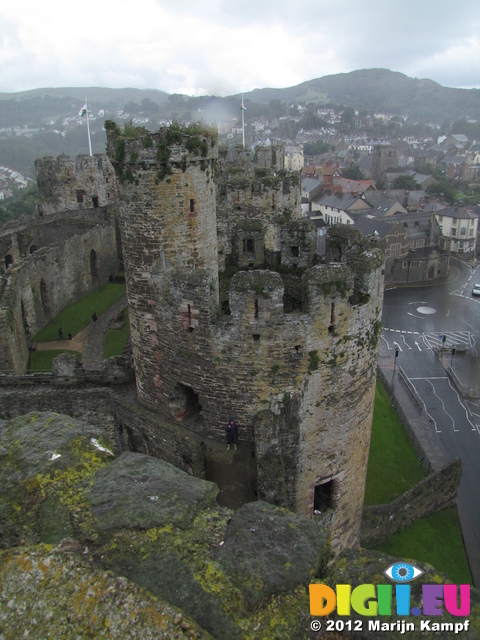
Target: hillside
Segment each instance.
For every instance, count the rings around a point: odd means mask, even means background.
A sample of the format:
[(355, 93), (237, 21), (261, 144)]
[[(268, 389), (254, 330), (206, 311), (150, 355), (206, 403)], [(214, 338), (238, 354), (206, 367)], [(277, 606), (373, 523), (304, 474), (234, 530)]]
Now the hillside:
[[(96, 87), (71, 88), (46, 88), (9, 94), (0, 93), (0, 164), (34, 178), (34, 158), (50, 155), (56, 156), (62, 153), (72, 156), (89, 152), (85, 118), (79, 118), (78, 113), (88, 97), (93, 153), (104, 153), (106, 141), (103, 124), (107, 118), (122, 121), (136, 118), (149, 129), (157, 129), (164, 119), (187, 121), (203, 118), (210, 122), (220, 123), (239, 116), (240, 95), (221, 98), (213, 96), (192, 97), (175, 94), (171, 95), (159, 90), (141, 90), (133, 88), (115, 89)], [(370, 113), (384, 112), (407, 116), (422, 122), (452, 122), (463, 116), (479, 119), (480, 109), (480, 90), (447, 88), (429, 80), (414, 79), (400, 73), (382, 69), (365, 69), (348, 73), (326, 76), (308, 81), (293, 87), (280, 89), (270, 88), (256, 89), (243, 95), (248, 108), (247, 115), (250, 121), (262, 115), (269, 119), (283, 115), (287, 107), (296, 103), (309, 103), (341, 105)], [(276, 102), (276, 109), (272, 108), (272, 101)]]
[(434, 121), (440, 123), (446, 119), (454, 120), (462, 116), (478, 116), (480, 112), (480, 89), (460, 89), (444, 87), (428, 79), (413, 79), (401, 73), (382, 69), (364, 69), (353, 72), (333, 75), (311, 80), (290, 88), (282, 89), (257, 89), (243, 96), (254, 102), (266, 104), (274, 98), (286, 103), (312, 102), (338, 104), (366, 111), (386, 112), (409, 116), (424, 121)]
[(44, 119), (55, 120), (76, 115), (88, 97), (89, 108), (95, 113), (101, 110), (116, 111), (124, 108), (127, 103), (132, 102), (140, 105), (142, 101), (147, 100), (159, 105), (167, 100), (169, 94), (158, 90), (141, 90), (132, 88), (114, 89), (95, 87), (85, 87), (83, 88), (46, 88), (9, 94), (10, 93), (0, 93), (0, 128), (11, 126), (19, 126), (40, 124)]

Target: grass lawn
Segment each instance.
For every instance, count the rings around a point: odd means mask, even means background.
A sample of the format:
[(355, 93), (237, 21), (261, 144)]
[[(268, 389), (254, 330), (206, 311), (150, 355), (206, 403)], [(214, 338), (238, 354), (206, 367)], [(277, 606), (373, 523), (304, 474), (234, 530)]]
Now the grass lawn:
[[(425, 477), (425, 473), (395, 410), (392, 406), (383, 385), (377, 380), (371, 442), (367, 474), (365, 505), (380, 504), (389, 502), (403, 493)], [(446, 573), (454, 583), (472, 583), (471, 577), (465, 552), (457, 509), (452, 507), (418, 520), (374, 548), (398, 558), (414, 559), (432, 564), (438, 571)]]
[(452, 507), (418, 520), (391, 537), (381, 544), (375, 547), (376, 550), (401, 558), (421, 560), (430, 564), (438, 570), (447, 574), (453, 583), (460, 584), (473, 583), (470, 573), (462, 539), (459, 519), (456, 507)]
[(70, 334), (75, 335), (89, 324), (92, 320), (91, 318), (94, 311), (99, 315), (113, 304), (125, 294), (126, 288), (124, 284), (120, 284), (106, 283), (80, 300), (66, 308), (34, 337), (34, 341), (40, 342), (54, 340), (58, 340), (58, 333), (59, 327), (62, 327), (64, 336)]
[(45, 351), (35, 351), (30, 354), (30, 364), (29, 371), (30, 373), (52, 371), (52, 365), (53, 359), (62, 353), (72, 353), (76, 355), (79, 360), (81, 358), (81, 354), (75, 351), (59, 350), (47, 350)]
[(121, 330), (111, 329), (107, 330), (105, 337), (104, 350), (104, 358), (108, 358), (115, 355), (120, 355), (122, 354), (127, 340), (130, 333), (130, 328), (128, 315), (124, 326)]
[(375, 396), (375, 401), (370, 450), (367, 473), (366, 491), (364, 505), (370, 505), (387, 503), (402, 494), (425, 477), (426, 473), (406, 433), (394, 408), (393, 408), (383, 385), (377, 380)]

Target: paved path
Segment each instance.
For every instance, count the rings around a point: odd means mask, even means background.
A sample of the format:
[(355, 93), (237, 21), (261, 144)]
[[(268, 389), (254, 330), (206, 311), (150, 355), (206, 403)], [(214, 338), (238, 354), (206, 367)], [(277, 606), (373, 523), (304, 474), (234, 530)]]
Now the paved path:
[(99, 316), (95, 327), (91, 324), (72, 337), (72, 340), (40, 342), (36, 344), (36, 350), (54, 350), (75, 351), (82, 354), (82, 363), (86, 369), (98, 370), (102, 368), (105, 335), (111, 321), (118, 313), (127, 308), (126, 294)]
[(89, 370), (94, 369), (101, 369), (104, 356), (103, 357), (105, 335), (111, 320), (119, 313), (127, 307), (126, 294), (100, 315), (99, 314), (95, 327), (92, 322), (87, 329), (83, 345), (82, 360), (85, 369)]

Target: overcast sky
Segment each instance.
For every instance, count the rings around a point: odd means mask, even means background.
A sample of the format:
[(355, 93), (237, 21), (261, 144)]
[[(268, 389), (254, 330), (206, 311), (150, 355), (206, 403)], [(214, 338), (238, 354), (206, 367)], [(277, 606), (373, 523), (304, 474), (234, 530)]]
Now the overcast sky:
[(471, 88), (480, 86), (480, 0), (339, 0), (177, 0), (81, 0), (75, 3), (56, 0), (3, 0), (0, 7), (0, 92), (14, 92), (47, 87), (85, 86), (150, 88), (190, 95), (229, 95), (266, 87), (289, 87), (314, 78), (366, 68), (387, 68), (414, 77), (431, 79), (445, 86)]

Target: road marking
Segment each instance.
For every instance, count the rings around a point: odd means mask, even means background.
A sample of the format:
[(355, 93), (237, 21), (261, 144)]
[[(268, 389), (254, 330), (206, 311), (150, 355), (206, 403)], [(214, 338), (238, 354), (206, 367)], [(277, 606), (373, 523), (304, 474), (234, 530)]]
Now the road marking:
[[(424, 410), (426, 414), (429, 418), (431, 422), (433, 422), (436, 434), (437, 433), (441, 433), (441, 430), (438, 429), (437, 424), (435, 420), (431, 414), (428, 411), (425, 403), (418, 392), (415, 386), (415, 385), (412, 384), (413, 389), (414, 389), (416, 394), (422, 403)], [(408, 379), (410, 383), (412, 379)], [(425, 379), (423, 378), (416, 378), (419, 379)]]
[(453, 416), (450, 415), (446, 410), (445, 405), (442, 398), (436, 393), (435, 385), (431, 383), (429, 379), (426, 379), (426, 382), (431, 385), (434, 394), (438, 399), (441, 403), (443, 408), (444, 413), (451, 419), (454, 432), (459, 431), (455, 426), (455, 422)]
[(420, 352), (422, 351), (422, 350), (419, 345), (417, 341), (415, 341), (415, 344)]
[(467, 406), (463, 403), (463, 399), (460, 395), (457, 390), (452, 384), (450, 380), (449, 381), (449, 385), (451, 389), (455, 392), (457, 396), (457, 400), (460, 406), (464, 409), (467, 422), (471, 425), (473, 431), (477, 430), (476, 429), (475, 425), (472, 423), (469, 417), (469, 411)]
[(400, 333), (407, 334), (420, 335), (420, 332), (415, 331), (411, 331), (401, 330), (385, 327), (383, 327), (383, 331), (387, 331)]

